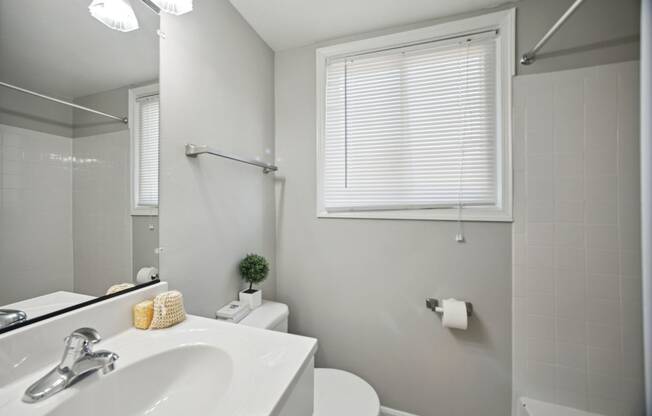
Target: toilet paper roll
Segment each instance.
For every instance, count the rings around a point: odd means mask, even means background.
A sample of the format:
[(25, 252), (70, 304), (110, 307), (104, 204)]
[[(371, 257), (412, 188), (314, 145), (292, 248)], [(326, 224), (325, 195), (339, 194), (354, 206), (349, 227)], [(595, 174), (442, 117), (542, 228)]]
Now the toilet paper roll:
[(460, 301), (452, 298), (450, 299), (444, 299), (442, 302), (443, 315), (442, 316), (442, 325), (448, 328), (461, 329), (466, 330), (468, 326), (468, 319), (466, 305), (465, 301)]
[(136, 278), (136, 282), (140, 284), (149, 282), (153, 280), (158, 277), (158, 272), (157, 268), (153, 267), (142, 267), (138, 272)]

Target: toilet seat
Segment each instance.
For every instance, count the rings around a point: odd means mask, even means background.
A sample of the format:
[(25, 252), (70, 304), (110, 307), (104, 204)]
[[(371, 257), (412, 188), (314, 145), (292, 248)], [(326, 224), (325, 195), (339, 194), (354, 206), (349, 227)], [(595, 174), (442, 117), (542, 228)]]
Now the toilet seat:
[(380, 410), (379, 398), (373, 388), (361, 378), (349, 372), (334, 369), (316, 368), (314, 372), (314, 388), (315, 392), (313, 416), (379, 416)]

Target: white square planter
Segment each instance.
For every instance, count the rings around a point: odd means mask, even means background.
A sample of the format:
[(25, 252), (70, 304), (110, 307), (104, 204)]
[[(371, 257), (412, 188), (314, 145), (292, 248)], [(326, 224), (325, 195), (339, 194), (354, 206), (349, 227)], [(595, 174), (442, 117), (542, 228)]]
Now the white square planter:
[(247, 293), (246, 294), (247, 290), (242, 290), (244, 291), (239, 292), (239, 300), (249, 305), (249, 308), (252, 310), (258, 307), (262, 304), (262, 290), (254, 290), (253, 293)]

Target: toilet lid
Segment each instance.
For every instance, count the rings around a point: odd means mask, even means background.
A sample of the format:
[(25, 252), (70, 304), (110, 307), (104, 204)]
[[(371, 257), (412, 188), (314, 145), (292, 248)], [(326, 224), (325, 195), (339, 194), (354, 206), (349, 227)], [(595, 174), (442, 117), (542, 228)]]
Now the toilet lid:
[(315, 369), (314, 374), (315, 389), (314, 416), (378, 416), (380, 411), (380, 404), (378, 396), (372, 387), (360, 377), (345, 371), (333, 369)]

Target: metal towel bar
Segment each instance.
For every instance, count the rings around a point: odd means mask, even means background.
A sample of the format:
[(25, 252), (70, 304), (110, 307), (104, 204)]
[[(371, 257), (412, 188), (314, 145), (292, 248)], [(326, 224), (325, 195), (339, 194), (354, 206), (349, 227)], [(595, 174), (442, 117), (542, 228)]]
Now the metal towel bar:
[(205, 145), (185, 144), (185, 152), (186, 156), (195, 158), (201, 154), (208, 154), (228, 159), (262, 168), (264, 174), (265, 174), (279, 170), (277, 166), (265, 163), (257, 160), (244, 158), (217, 150)]

